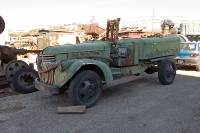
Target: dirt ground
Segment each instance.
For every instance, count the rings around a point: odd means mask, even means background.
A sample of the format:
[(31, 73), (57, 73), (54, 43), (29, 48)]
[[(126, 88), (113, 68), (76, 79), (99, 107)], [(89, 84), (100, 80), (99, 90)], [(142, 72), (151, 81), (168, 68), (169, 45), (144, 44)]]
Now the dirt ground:
[(200, 129), (200, 73), (188, 68), (187, 69), (179, 68), (174, 82), (170, 85), (163, 85), (158, 81), (157, 73), (149, 74), (141, 73), (141, 78), (134, 81), (104, 90), (100, 99), (96, 105), (87, 109), (85, 114), (57, 114), (57, 107), (67, 107), (71, 106), (67, 93), (60, 95), (52, 95), (39, 91), (28, 94), (22, 94), (4, 97), (5, 98), (0, 98), (0, 125), (1, 133), (25, 133), (29, 132), (47, 133), (63, 132), (68, 133), (140, 133), (199, 133)]

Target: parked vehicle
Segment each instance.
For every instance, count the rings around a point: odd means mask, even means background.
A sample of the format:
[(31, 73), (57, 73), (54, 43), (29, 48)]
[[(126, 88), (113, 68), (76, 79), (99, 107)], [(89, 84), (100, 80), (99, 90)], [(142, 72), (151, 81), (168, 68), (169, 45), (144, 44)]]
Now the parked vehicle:
[(97, 40), (84, 42), (77, 45), (73, 44), (69, 45), (56, 46), (48, 47), (43, 50), (42, 56), (37, 58), (37, 67), (39, 79), (35, 78), (35, 85), (37, 89), (52, 94), (59, 94), (68, 90), (69, 98), (73, 105), (86, 105), (87, 108), (95, 105), (100, 98), (103, 86), (112, 86), (128, 82), (143, 72), (150, 74), (158, 71), (158, 79), (162, 84), (167, 85), (173, 83), (176, 75), (176, 65), (173, 59), (180, 51), (180, 37), (150, 38), (130, 38), (118, 40), (118, 32), (120, 19), (115, 19), (117, 20), (107, 20), (106, 41)]
[(188, 66), (195, 66), (197, 71), (200, 71), (200, 42), (183, 42), (181, 43), (180, 44), (180, 53), (176, 56), (175, 60), (177, 65)]

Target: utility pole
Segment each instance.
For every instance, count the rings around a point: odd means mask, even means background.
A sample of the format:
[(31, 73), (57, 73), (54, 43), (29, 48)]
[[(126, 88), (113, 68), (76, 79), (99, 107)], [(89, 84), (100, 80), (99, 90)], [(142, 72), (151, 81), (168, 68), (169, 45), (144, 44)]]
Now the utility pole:
[(152, 25), (152, 34), (154, 34), (154, 9), (153, 7), (153, 12)]

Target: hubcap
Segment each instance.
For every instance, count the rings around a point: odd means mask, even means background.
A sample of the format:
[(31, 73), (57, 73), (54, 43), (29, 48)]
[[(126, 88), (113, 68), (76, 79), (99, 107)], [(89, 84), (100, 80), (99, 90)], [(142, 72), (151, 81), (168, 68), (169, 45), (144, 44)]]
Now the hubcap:
[(96, 88), (95, 90), (96, 86), (95, 83), (93, 81), (87, 80), (85, 81), (81, 84), (81, 85), (79, 89), (79, 97), (82, 101), (87, 102), (94, 98), (94, 97), (96, 94)]
[(166, 70), (166, 77), (169, 78), (173, 75), (175, 74), (174, 68), (173, 68), (172, 64), (168, 64)]

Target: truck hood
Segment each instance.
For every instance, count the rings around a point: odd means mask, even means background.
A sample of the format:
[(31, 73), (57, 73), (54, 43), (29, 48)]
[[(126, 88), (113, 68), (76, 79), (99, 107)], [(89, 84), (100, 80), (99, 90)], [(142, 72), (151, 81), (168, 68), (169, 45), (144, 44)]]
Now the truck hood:
[(65, 45), (51, 46), (44, 49), (43, 52), (44, 55), (52, 55), (64, 53), (71, 53), (78, 52), (89, 51), (87, 52), (92, 51), (101, 51), (110, 49), (110, 43), (106, 41), (89, 41), (79, 44), (69, 44)]

